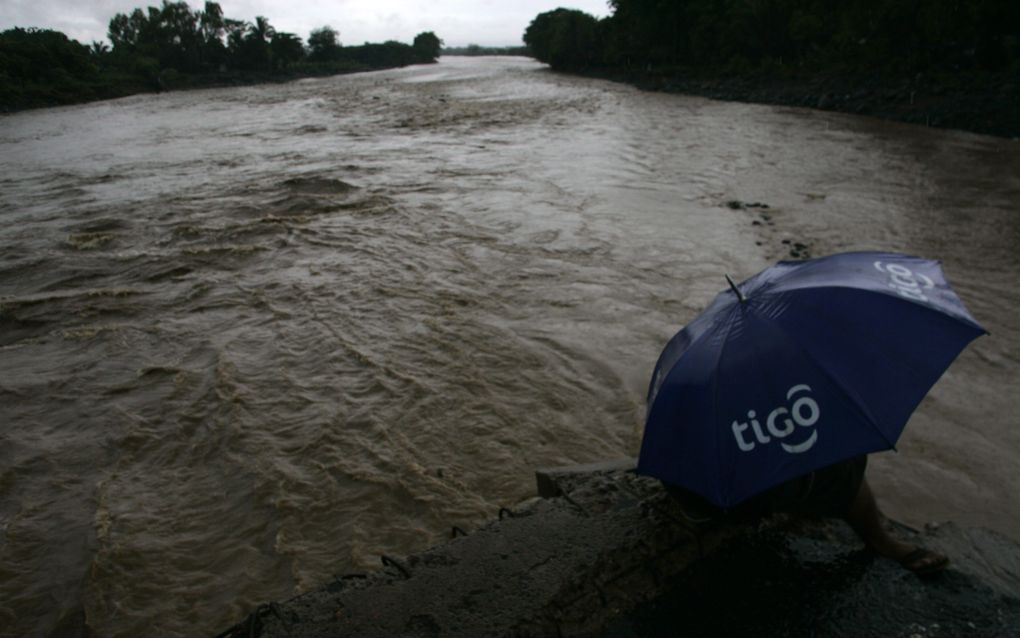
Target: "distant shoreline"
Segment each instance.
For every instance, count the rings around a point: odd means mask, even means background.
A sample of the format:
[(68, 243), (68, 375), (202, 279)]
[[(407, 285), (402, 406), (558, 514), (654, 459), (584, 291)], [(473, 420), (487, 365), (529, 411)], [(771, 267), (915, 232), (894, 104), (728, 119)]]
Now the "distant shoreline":
[(66, 93), (58, 99), (34, 101), (18, 104), (0, 104), (0, 115), (8, 115), (37, 109), (79, 105), (123, 98), (136, 95), (155, 94), (180, 91), (251, 86), (267, 84), (279, 84), (304, 79), (329, 77), (402, 68), (416, 64), (434, 64), (434, 61), (384, 66), (356, 65), (318, 69), (306, 68), (299, 71), (281, 71), (270, 73), (246, 71), (230, 71), (222, 73), (195, 75), (187, 75), (174, 72), (161, 74), (148, 86), (143, 86), (139, 83), (114, 87), (105, 87), (99, 92), (89, 95), (81, 95), (80, 99), (67, 98)]
[(613, 68), (593, 68), (566, 73), (627, 83), (643, 90), (688, 94), (729, 101), (803, 107), (863, 115), (939, 128), (951, 129), (1020, 140), (1020, 78), (1007, 72), (959, 72), (936, 74), (849, 73), (827, 72), (792, 74), (762, 72), (733, 75), (681, 68), (636, 70)]
[[(642, 70), (607, 67), (554, 71), (571, 75), (603, 79), (631, 85), (643, 90), (701, 96), (719, 100), (800, 107), (863, 115), (945, 129), (951, 129), (1020, 140), (1020, 78), (1008, 72), (956, 72), (936, 74), (847, 73), (825, 72), (795, 74), (760, 72), (734, 75), (712, 70), (677, 68), (647, 68)], [(9, 114), (33, 109), (82, 104), (136, 95), (174, 91), (281, 83), (302, 79), (402, 68), (406, 65), (373, 66), (353, 64), (267, 73), (236, 71), (203, 75), (160, 74), (152, 86), (130, 85), (103, 89), (76, 99), (64, 94), (55, 99), (0, 105), (0, 113)], [(444, 55), (465, 55), (453, 49)]]
[(262, 15), (253, 24), (224, 18), (217, 3), (207, 3), (206, 12), (192, 13), (185, 3), (165, 3), (162, 10), (151, 7), (147, 15), (138, 8), (129, 17), (119, 13), (110, 22), (112, 48), (98, 41), (87, 47), (58, 31), (16, 27), (0, 32), (0, 112), (14, 112), (38, 108), (79, 104), (163, 91), (286, 82), (298, 79), (404, 67), (415, 64), (434, 63), (440, 54), (442, 41), (433, 32), (421, 32), (412, 44), (390, 41), (343, 47), (338, 43), (336, 31), (327, 26), (312, 31), (307, 48), (297, 35), (276, 31)]

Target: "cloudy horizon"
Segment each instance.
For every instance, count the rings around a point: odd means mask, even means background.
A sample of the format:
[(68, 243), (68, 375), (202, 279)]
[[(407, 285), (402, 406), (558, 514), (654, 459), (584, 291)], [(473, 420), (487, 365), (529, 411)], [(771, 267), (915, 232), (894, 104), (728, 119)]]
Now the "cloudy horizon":
[[(338, 31), (341, 43), (347, 45), (394, 40), (410, 43), (419, 32), (432, 31), (449, 46), (456, 47), (472, 44), (483, 46), (521, 46), (523, 32), (537, 14), (562, 6), (579, 9), (601, 18), (609, 13), (606, 0), (576, 0), (566, 3), (550, 0), (528, 0), (512, 3), (499, 2), (495, 0), (434, 0), (428, 3), (412, 0), (314, 0), (297, 4), (283, 0), (225, 0), (219, 3), (226, 17), (253, 22), (256, 16), (265, 16), (276, 30), (294, 33), (305, 40), (312, 29), (328, 25)], [(162, 4), (162, 0), (139, 2), (135, 0), (97, 0), (85, 3), (72, 0), (5, 0), (0, 6), (0, 31), (16, 27), (54, 29), (86, 45), (94, 41), (106, 41), (107, 23), (118, 13), (130, 13), (135, 8)], [(205, 5), (204, 0), (187, 2), (194, 12)]]

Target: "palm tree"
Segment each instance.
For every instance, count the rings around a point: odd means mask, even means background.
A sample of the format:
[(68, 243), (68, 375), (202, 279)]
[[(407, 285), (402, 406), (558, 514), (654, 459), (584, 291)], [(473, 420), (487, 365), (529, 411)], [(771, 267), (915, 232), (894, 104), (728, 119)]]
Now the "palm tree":
[(267, 18), (257, 15), (255, 23), (248, 26), (242, 49), (242, 66), (255, 70), (271, 70), (272, 63), (269, 45), (269, 41), (275, 33), (275, 29), (270, 24)]
[(268, 19), (262, 16), (256, 16), (255, 23), (249, 27), (248, 37), (263, 42), (268, 42), (275, 33), (275, 28), (270, 25)]

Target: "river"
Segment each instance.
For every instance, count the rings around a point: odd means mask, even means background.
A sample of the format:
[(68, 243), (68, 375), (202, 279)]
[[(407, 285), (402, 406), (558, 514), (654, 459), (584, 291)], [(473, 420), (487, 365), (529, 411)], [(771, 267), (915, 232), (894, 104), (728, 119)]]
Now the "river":
[(973, 314), (992, 333), (970, 345), (915, 413), (896, 452), (875, 455), (868, 474), (889, 514), (914, 525), (944, 519), (989, 527), (1020, 540), (1020, 395), (1015, 391), (1020, 365), (1020, 147), (1013, 141), (831, 113), (641, 92), (623, 85), (557, 75), (525, 58), (444, 58), (436, 65), (263, 86), (170, 93), (0, 117), (0, 635), (75, 635), (85, 623), (99, 636), (210, 636), (241, 618), (259, 602), (284, 599), (340, 574), (376, 569), (381, 554), (400, 556), (441, 542), (455, 525), (470, 531), (534, 492), (534, 468), (637, 455), (649, 373), (664, 342), (725, 286), (724, 272), (742, 280), (781, 257), (884, 248), (938, 258)]

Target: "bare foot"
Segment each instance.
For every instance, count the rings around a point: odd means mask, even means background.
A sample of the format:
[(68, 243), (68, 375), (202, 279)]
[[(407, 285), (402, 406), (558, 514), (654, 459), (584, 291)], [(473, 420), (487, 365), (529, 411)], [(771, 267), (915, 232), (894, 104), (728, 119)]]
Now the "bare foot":
[(869, 548), (884, 557), (894, 560), (906, 569), (921, 577), (930, 577), (942, 572), (949, 563), (949, 559), (944, 555), (900, 541), (891, 535), (885, 527), (885, 518), (879, 509), (872, 493), (866, 481), (862, 480), (858, 493), (845, 518)]

